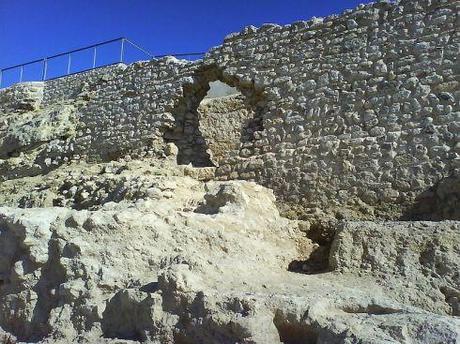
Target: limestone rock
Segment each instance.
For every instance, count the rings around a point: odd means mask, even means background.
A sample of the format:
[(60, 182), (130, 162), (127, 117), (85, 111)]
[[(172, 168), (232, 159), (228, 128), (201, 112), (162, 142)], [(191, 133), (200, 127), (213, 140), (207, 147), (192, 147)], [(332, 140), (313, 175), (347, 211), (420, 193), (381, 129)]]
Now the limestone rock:
[(458, 1), (402, 1), (367, 4), (337, 16), (300, 21), (290, 25), (249, 26), (227, 38), (221, 46), (211, 49), (202, 60), (188, 61), (170, 57), (104, 67), (44, 82), (24, 83), (0, 90), (0, 342), (66, 343), (370, 343), (458, 343), (460, 337), (459, 222), (460, 112), (459, 103), (457, 17)]
[[(459, 224), (455, 222), (429, 223), (347, 223), (341, 226), (331, 248), (331, 267), (337, 271), (320, 274), (300, 274), (286, 271), (291, 261), (304, 259), (307, 265), (315, 246), (304, 235), (303, 226), (279, 216), (272, 192), (256, 184), (244, 182), (210, 182), (205, 185), (186, 177), (177, 177), (174, 183), (165, 181), (161, 189), (175, 188), (174, 194), (138, 203), (108, 204), (98, 210), (91, 211), (60, 208), (0, 209), (0, 273), (2, 277), (0, 312), (0, 326), (22, 340), (39, 340), (57, 343), (84, 339), (90, 342), (116, 342), (121, 339), (157, 343), (188, 341), (273, 343), (295, 341), (315, 341), (321, 343), (344, 343), (353, 339), (363, 342), (393, 342), (410, 341), (422, 343), (438, 340), (454, 344), (460, 329), (460, 322), (452, 316), (458, 289), (456, 271)], [(450, 297), (451, 309), (441, 299), (430, 301), (428, 285), (437, 285)], [(366, 255), (359, 250), (363, 243), (367, 244)], [(395, 246), (388, 245), (390, 235)], [(413, 244), (405, 246), (409, 236)]]
[[(455, 221), (444, 221), (440, 222), (350, 222), (342, 224), (335, 237), (330, 254), (330, 268), (337, 271), (370, 274), (382, 278), (381, 284), (390, 290), (394, 290), (394, 296), (402, 301), (408, 301), (425, 309), (456, 316), (460, 315), (460, 277), (458, 273), (460, 269), (460, 243), (459, 239), (460, 229), (460, 223)], [(414, 289), (412, 293), (406, 293), (406, 289)]]

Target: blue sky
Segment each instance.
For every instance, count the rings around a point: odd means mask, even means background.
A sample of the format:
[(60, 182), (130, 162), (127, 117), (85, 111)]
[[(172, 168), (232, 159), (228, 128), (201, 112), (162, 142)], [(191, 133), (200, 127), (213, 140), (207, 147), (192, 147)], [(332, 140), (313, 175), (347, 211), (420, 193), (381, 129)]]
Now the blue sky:
[[(156, 54), (202, 51), (207, 51), (210, 47), (221, 44), (224, 36), (251, 24), (258, 26), (268, 22), (285, 24), (298, 20), (307, 20), (313, 16), (323, 16), (341, 12), (345, 9), (355, 7), (360, 3), (367, 3), (372, 1), (359, 0), (198, 0), (0, 0), (0, 68), (2, 68), (118, 37), (125, 36)], [(91, 57), (80, 56), (81, 61)], [(110, 48), (105, 54), (111, 55)]]

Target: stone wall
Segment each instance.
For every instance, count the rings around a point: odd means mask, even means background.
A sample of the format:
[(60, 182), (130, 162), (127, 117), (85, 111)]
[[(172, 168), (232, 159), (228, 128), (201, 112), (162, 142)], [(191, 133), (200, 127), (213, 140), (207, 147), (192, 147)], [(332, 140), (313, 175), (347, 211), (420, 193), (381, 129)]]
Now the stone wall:
[(203, 100), (197, 110), (200, 118), (199, 128), (210, 152), (212, 163), (217, 167), (230, 156), (237, 156), (239, 153), (240, 144), (245, 141), (246, 134), (245, 129), (254, 116), (254, 112), (247, 108), (242, 95), (234, 95), (223, 97)]
[[(5, 123), (5, 119), (9, 114), (19, 112), (31, 111), (40, 106), (43, 100), (43, 90), (44, 82), (29, 82), (27, 83), (18, 84), (8, 88), (0, 89), (0, 114), (2, 114), (2, 119)], [(6, 127), (1, 129), (6, 131)]]
[(45, 105), (51, 104), (62, 101), (75, 99), (80, 93), (91, 90), (92, 85), (106, 81), (105, 79), (111, 75), (112, 77), (117, 75), (123, 71), (126, 67), (126, 65), (120, 63), (91, 70), (80, 73), (77, 73), (66, 77), (54, 79), (45, 82), (43, 101)]
[[(308, 213), (326, 209), (340, 217), (399, 217), (428, 189), (445, 178), (458, 176), (459, 162), (460, 98), (458, 57), (460, 45), (458, 10), (460, 2), (449, 0), (404, 0), (394, 3), (382, 1), (334, 16), (281, 26), (270, 24), (257, 28), (247, 27), (240, 33), (229, 35), (220, 46), (212, 49), (202, 61), (189, 62), (168, 58), (124, 66), (116, 65), (91, 73), (45, 82), (43, 107), (74, 103), (77, 121), (75, 135), (47, 142), (46, 154), (56, 166), (67, 160), (112, 160), (128, 155), (138, 157), (161, 154), (166, 142), (174, 142), (179, 148), (179, 163), (208, 166), (213, 164), (207, 150), (217, 142), (207, 142), (201, 130), (207, 118), (200, 118), (197, 110), (212, 81), (219, 80), (239, 90), (243, 96), (243, 102), (252, 119), (246, 127), (238, 149), (219, 159), (218, 178), (254, 180), (275, 190), (279, 199)], [(33, 163), (41, 167), (44, 155)], [(0, 135), (8, 137), (9, 124)], [(11, 112), (0, 105), (0, 110)]]
[(220, 48), (212, 51), (206, 62), (224, 66), (226, 72), (265, 90), (268, 100), (268, 112), (264, 114), (264, 131), (261, 138), (254, 143), (253, 157), (249, 159), (235, 159), (218, 170), (224, 176), (235, 170), (242, 178), (253, 178), (273, 188), (285, 199), (296, 203), (301, 202), (312, 207), (323, 206), (342, 208), (348, 203), (361, 213), (372, 212), (377, 208), (385, 208), (384, 213), (393, 213), (392, 206), (400, 210), (400, 205), (417, 197), (419, 193), (458, 169), (459, 100), (458, 71), (459, 34), (455, 29), (458, 25), (458, 1), (402, 1), (397, 5), (383, 2), (358, 8), (339, 17), (333, 17), (294, 24), (289, 27), (266, 26), (259, 29), (248, 28), (241, 34), (229, 37)]

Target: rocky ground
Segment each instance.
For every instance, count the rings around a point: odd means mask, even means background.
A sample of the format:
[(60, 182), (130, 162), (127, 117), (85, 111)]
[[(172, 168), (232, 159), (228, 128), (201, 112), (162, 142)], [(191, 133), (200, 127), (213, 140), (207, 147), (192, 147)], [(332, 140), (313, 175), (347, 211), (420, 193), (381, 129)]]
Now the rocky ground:
[[(0, 343), (191, 343), (457, 343), (460, 339), (460, 221), (442, 220), (444, 213), (439, 212), (441, 221), (355, 221), (313, 213), (295, 220), (295, 210), (277, 202), (271, 190), (247, 181), (217, 181), (214, 177), (215, 167), (198, 168), (177, 165), (177, 148), (173, 143), (158, 145), (156, 153), (147, 158), (124, 156), (109, 162), (61, 161), (56, 164), (48, 157), (54, 140), (73, 134), (78, 115), (72, 105), (41, 109), (26, 104), (20, 115), (5, 115), (0, 139)], [(203, 113), (219, 113), (230, 102), (238, 113), (238, 98), (227, 97), (212, 104), (207, 101), (201, 107)], [(236, 131), (228, 133), (224, 146), (239, 136)], [(220, 130), (210, 123), (211, 130), (202, 132), (212, 137)], [(448, 190), (459, 188), (454, 179)], [(247, 113), (241, 112), (242, 123)]]
[(20, 342), (65, 343), (126, 343), (131, 342), (168, 343), (457, 343), (460, 334), (459, 303), (459, 239), (460, 223), (453, 221), (429, 222), (338, 222), (334, 224), (332, 241), (318, 239), (317, 230), (307, 221), (290, 220), (280, 217), (272, 191), (250, 182), (236, 181), (223, 182), (211, 181), (213, 168), (198, 169), (174, 165), (174, 151), (171, 156), (161, 160), (124, 160), (109, 163), (64, 165), (44, 176), (27, 177), (3, 182), (0, 186), (3, 206), (0, 210), (0, 326)]

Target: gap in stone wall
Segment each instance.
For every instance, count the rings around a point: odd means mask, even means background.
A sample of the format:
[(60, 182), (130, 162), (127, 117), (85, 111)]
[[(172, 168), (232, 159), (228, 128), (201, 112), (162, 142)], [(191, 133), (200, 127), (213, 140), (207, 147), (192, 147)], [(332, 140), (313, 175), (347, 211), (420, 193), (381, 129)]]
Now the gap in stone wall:
[(240, 155), (242, 151), (247, 154), (252, 146), (257, 132), (263, 130), (263, 115), (265, 108), (265, 104), (262, 91), (257, 91), (253, 85), (242, 85), (237, 78), (224, 77), (222, 71), (215, 67), (208, 67), (197, 72), (194, 78), (195, 83), (183, 85), (183, 96), (176, 105), (172, 112), (175, 118), (175, 126), (164, 134), (165, 141), (174, 143), (178, 148), (178, 154), (177, 161), (179, 165), (191, 164), (195, 167), (201, 167), (218, 166), (228, 158)]
[(206, 84), (197, 83), (184, 85), (183, 90), (183, 96), (176, 105), (172, 112), (175, 119), (175, 124), (173, 128), (165, 132), (163, 136), (166, 142), (173, 142), (178, 148), (177, 163), (181, 165), (191, 164), (195, 167), (203, 167), (214, 166), (210, 158), (209, 150), (201, 132), (199, 124), (200, 116), (198, 112), (198, 106), (210, 87)]

